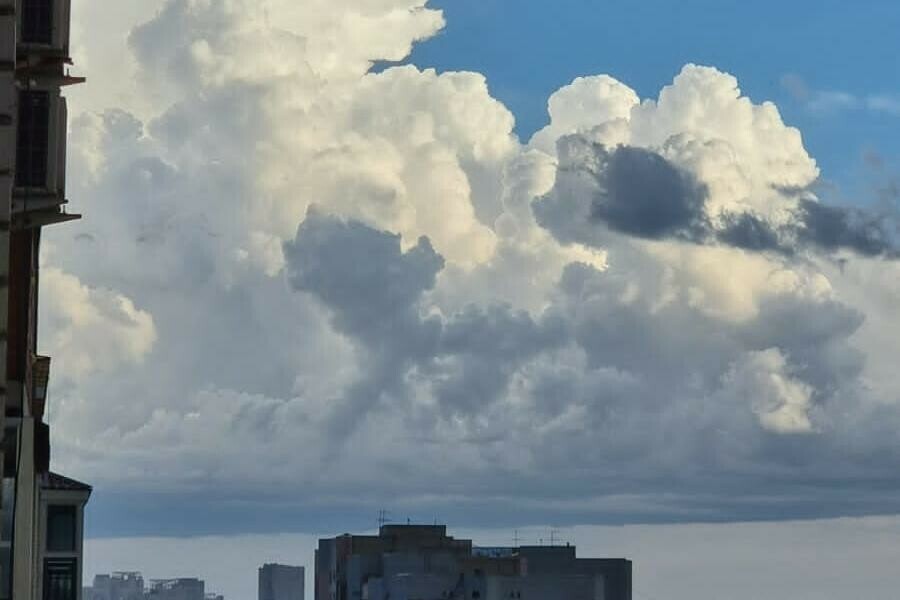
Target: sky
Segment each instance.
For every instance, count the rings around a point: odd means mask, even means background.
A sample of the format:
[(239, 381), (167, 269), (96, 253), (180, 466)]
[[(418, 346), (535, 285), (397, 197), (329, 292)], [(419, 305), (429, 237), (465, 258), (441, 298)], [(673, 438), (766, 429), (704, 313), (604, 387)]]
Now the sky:
[[(883, 174), (873, 172), (864, 157), (875, 153), (895, 167), (900, 155), (900, 143), (892, 132), (900, 115), (900, 94), (895, 44), (890, 33), (900, 27), (900, 12), (890, 0), (871, 0), (855, 5), (833, 0), (817, 3), (814, 10), (807, 3), (758, 0), (753, 2), (688, 0), (674, 5), (667, 0), (625, 1), (561, 0), (545, 7), (536, 2), (517, 3), (517, 11), (501, 0), (444, 0), (433, 5), (444, 10), (449, 25), (441, 34), (414, 49), (409, 63), (446, 70), (472, 70), (487, 74), (492, 93), (517, 116), (517, 131), (527, 136), (546, 123), (546, 97), (578, 76), (607, 73), (623, 81), (644, 97), (654, 96), (686, 62), (713, 65), (739, 76), (742, 89), (753, 99), (776, 101), (786, 121), (802, 130), (807, 148), (823, 168), (823, 175), (847, 200), (870, 201), (866, 194), (882, 183)], [(885, 103), (867, 106), (869, 98), (884, 98)]]
[[(698, 540), (689, 556), (699, 568), (725, 537), (743, 541), (721, 557), (721, 572), (733, 575), (780, 544), (805, 556), (783, 555), (782, 597), (841, 597), (831, 578), (837, 559), (817, 555), (809, 538), (854, 539), (860, 549), (894, 557), (900, 547), (879, 533), (896, 515), (900, 386), (894, 359), (900, 352), (900, 257), (896, 127), (900, 105), (894, 37), (900, 11), (889, 2), (848, 3), (700, 2), (552, 2), (381, 0), (121, 0), (113, 15), (101, 0), (75, 2), (73, 54), (88, 83), (69, 91), (68, 197), (83, 220), (48, 232), (43, 243), (40, 347), (55, 358), (49, 406), (55, 469), (95, 485), (87, 520), (91, 570), (123, 570), (127, 545), (137, 558), (194, 546), (198, 573), (241, 559), (249, 579), (221, 584), (233, 599), (244, 597), (263, 554), (284, 556), (311, 536), (372, 529), (378, 509), (493, 537), (516, 528), (562, 527), (590, 551), (629, 554), (666, 573), (659, 551), (675, 530)], [(656, 582), (641, 589), (651, 597), (697, 597)], [(893, 572), (873, 557), (871, 578), (889, 582)], [(755, 598), (715, 587), (702, 598)], [(152, 576), (171, 576), (172, 562), (147, 564)], [(867, 598), (891, 597), (872, 582)], [(226, 555), (248, 542), (257, 551)]]

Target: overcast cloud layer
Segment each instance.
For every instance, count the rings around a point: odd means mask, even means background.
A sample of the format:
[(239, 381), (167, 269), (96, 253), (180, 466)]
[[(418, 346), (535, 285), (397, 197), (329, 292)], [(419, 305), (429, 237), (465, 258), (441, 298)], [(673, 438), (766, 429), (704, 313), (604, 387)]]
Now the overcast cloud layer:
[(415, 43), (439, 32), (444, 18), (421, 0), (127, 1), (107, 31), (95, 31), (97, 4), (83, 2), (75, 29), (93, 28), (77, 50), (91, 83), (73, 96), (69, 194), (86, 219), (49, 234), (44, 254), (42, 350), (55, 356), (51, 411), (56, 465), (115, 494), (162, 493), (169, 501), (248, 502), (256, 508), (337, 504), (362, 510), (399, 503), (431, 509), (586, 522), (804, 517), (896, 511), (900, 385), (892, 363), (900, 351), (900, 278), (896, 219), (862, 209), (822, 205), (814, 192), (820, 170), (774, 105), (743, 98), (734, 76), (690, 64), (654, 99), (644, 99), (608, 75), (578, 79), (549, 98), (550, 124), (527, 142), (513, 135), (514, 119), (477, 73), (437, 73), (408, 66), (370, 73), (373, 61), (403, 59)]

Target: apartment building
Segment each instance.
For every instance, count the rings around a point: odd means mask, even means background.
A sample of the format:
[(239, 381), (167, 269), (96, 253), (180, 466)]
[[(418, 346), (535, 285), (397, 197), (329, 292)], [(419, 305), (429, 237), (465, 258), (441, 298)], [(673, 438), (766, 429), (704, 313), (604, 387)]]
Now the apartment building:
[(40, 239), (43, 227), (79, 218), (66, 212), (65, 178), (67, 115), (63, 87), (84, 81), (69, 74), (70, 0), (0, 0), (0, 395), (4, 409), (0, 415), (2, 478), (0, 485), (0, 600), (81, 600), (81, 542), (84, 505), (90, 494), (89, 486), (50, 472), (50, 433), (44, 416), (52, 359), (39, 353), (37, 346)]

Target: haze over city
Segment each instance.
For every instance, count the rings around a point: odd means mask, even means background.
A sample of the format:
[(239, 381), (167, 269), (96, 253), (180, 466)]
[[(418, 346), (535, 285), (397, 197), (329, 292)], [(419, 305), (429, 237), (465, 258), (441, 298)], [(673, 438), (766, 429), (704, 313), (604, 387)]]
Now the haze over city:
[(258, 566), (276, 562), (314, 569), (318, 539), (377, 532), (379, 511), (389, 511), (395, 524), (448, 524), (451, 535), (488, 548), (572, 544), (580, 558), (625, 557), (633, 561), (635, 599), (894, 598), (900, 557), (900, 377), (900, 244), (898, 7), (895, 3), (671, 2), (344, 0), (116, 0), (72, 0), (71, 56), (87, 83), (68, 89), (67, 199), (82, 219), (46, 230), (41, 239), (38, 347), (54, 359), (46, 410), (54, 469), (94, 486), (85, 510), (84, 582), (113, 571), (141, 571), (149, 578), (200, 577), (228, 600), (256, 598)]

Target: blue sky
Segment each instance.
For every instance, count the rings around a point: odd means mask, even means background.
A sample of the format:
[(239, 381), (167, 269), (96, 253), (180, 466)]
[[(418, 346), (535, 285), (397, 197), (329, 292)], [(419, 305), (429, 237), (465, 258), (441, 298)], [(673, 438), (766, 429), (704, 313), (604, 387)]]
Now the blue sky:
[(474, 70), (488, 76), (492, 92), (516, 114), (518, 130), (525, 137), (546, 123), (546, 97), (578, 76), (607, 73), (634, 88), (643, 98), (654, 97), (687, 62), (715, 66), (737, 76), (744, 92), (757, 102), (774, 100), (788, 123), (801, 128), (809, 151), (822, 165), (824, 179), (839, 184), (846, 202), (871, 201), (870, 189), (884, 178), (862, 160), (866, 152), (878, 153), (888, 165), (897, 166), (900, 155), (900, 112), (856, 110), (815, 110), (792, 94), (782, 81), (787, 76), (799, 77), (812, 92), (840, 92), (862, 97), (877, 95), (900, 97), (900, 71), (896, 33), (900, 28), (900, 4), (887, 0), (842, 1), (706, 0), (556, 0), (552, 2), (499, 0), (439, 0), (432, 4), (444, 10), (449, 24), (441, 34), (416, 47), (409, 63), (441, 70)]

